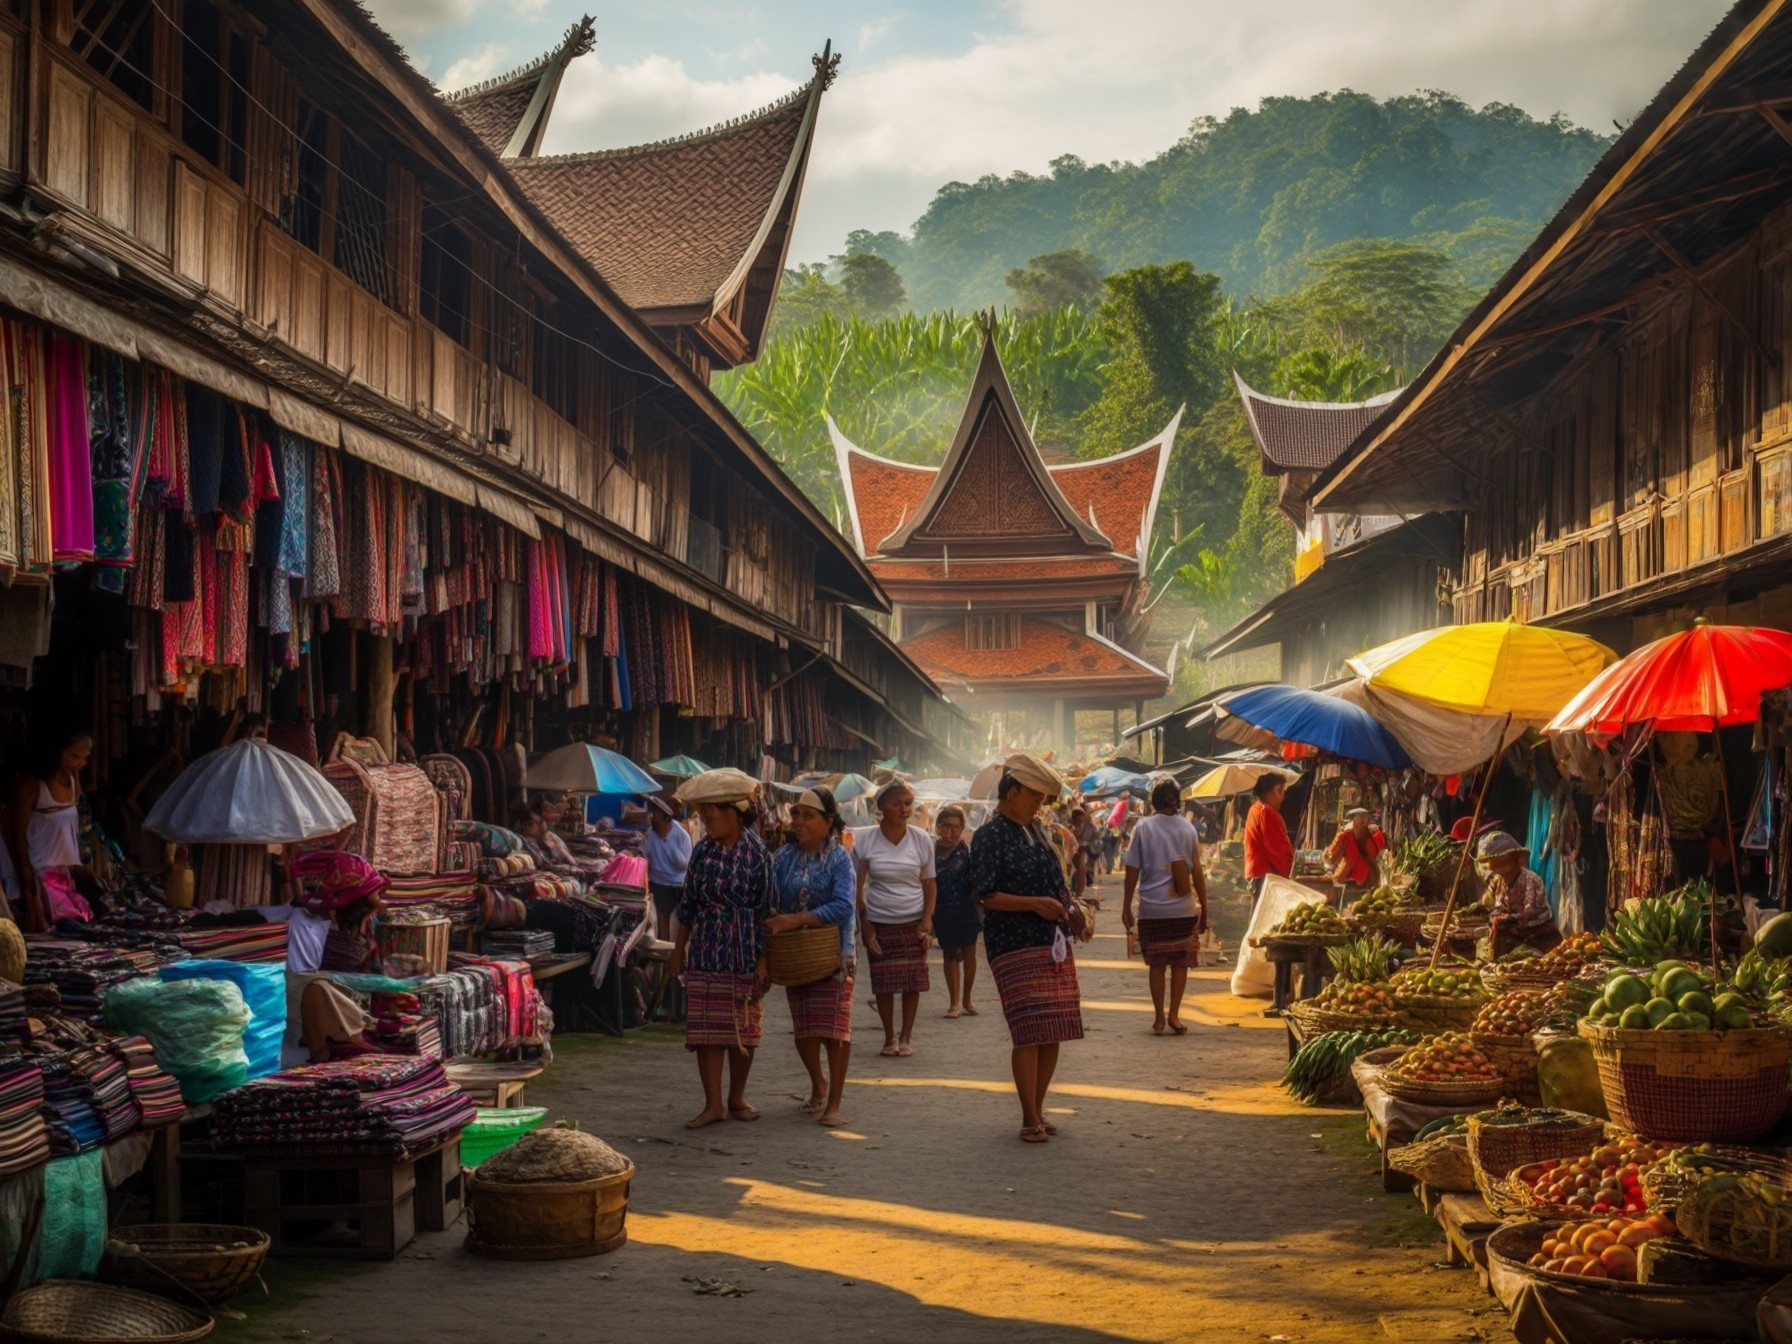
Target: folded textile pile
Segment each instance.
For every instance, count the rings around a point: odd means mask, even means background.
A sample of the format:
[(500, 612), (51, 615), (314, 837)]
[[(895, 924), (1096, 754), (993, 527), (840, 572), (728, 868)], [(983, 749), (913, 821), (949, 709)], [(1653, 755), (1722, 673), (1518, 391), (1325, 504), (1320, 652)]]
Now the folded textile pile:
[(447, 917), (454, 925), (473, 925), (480, 921), (480, 891), (471, 867), (466, 870), (429, 875), (391, 878), (389, 886), (381, 895), (382, 905), (392, 914), (412, 910)]
[(534, 858), (526, 852), (500, 856), (482, 858), (476, 868), (476, 874), (481, 881), (490, 882), (532, 874), (537, 870)]
[(136, 948), (116, 948), (93, 946), (33, 946), (25, 971), (25, 986), (48, 985), (59, 990), (62, 1013), (83, 1018), (98, 1017), (106, 992), (115, 986), (139, 977), (154, 974), (163, 966), (185, 958), (180, 949), (159, 945)]
[(50, 1136), (42, 1111), (44, 1103), (44, 1082), (42, 1068), (36, 1061), (22, 1057), (0, 1060), (0, 1177), (9, 1177), (47, 1160), (51, 1154)]
[(489, 932), (481, 939), (482, 950), (488, 956), (527, 961), (536, 956), (554, 951), (555, 939), (553, 932), (543, 929), (506, 929)]
[(177, 1121), (185, 1111), (178, 1081), (158, 1064), (154, 1047), (145, 1036), (135, 1035), (118, 1038), (112, 1046), (125, 1067), (128, 1086), (140, 1112), (140, 1126), (145, 1129), (158, 1128)]
[(376, 1149), (396, 1153), (427, 1146), (453, 1134), (474, 1118), (476, 1109), (466, 1093), (449, 1081), (440, 1060), (419, 1056), (369, 1055), (289, 1069), (232, 1091), (219, 1098), (214, 1113), (214, 1139), (220, 1148), (328, 1151), (341, 1148)]
[(603, 868), (600, 879), (604, 882), (637, 887), (645, 887), (647, 883), (647, 861), (642, 855), (631, 853), (618, 854)]
[(73, 1067), (70, 1054), (53, 1053), (39, 1058), (43, 1076), (43, 1118), (47, 1126), (52, 1150), (58, 1156), (74, 1154), (96, 1147), (107, 1140), (107, 1127), (94, 1107), (86, 1081)]
[(29, 1039), (30, 1026), (25, 993), (22, 987), (0, 979), (0, 1049), (22, 1045)]
[(180, 947), (188, 957), (224, 960), (250, 964), (285, 963), (287, 957), (288, 925), (283, 921), (207, 928), (188, 928), (175, 935)]
[(106, 1141), (114, 1140), (139, 1127), (142, 1117), (141, 1109), (132, 1093), (127, 1072), (121, 1056), (107, 1045), (94, 1045), (69, 1053), (70, 1079), (95, 1111), (104, 1128)]
[(476, 821), (458, 821), (452, 824), (452, 840), (477, 845), (481, 854), (490, 859), (523, 853), (525, 845), (522, 837), (514, 831), (498, 826)]
[(423, 1013), (418, 996), (408, 993), (376, 993), (371, 997), (370, 1014), (374, 1023), (363, 1035), (363, 1041), (381, 1053), (429, 1056), (438, 1058), (442, 1056), (442, 1044), (439, 1026), (434, 1018)]

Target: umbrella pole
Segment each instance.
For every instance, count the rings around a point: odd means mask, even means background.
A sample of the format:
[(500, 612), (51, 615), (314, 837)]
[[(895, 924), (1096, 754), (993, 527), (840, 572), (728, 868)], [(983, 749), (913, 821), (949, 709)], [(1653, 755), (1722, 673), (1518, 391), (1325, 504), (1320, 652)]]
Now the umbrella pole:
[[(1487, 765), (1477, 795), (1470, 828), (1447, 899), (1438, 939), (1434, 946), (1429, 966), (1435, 970), (1443, 947), (1447, 942), (1458, 891), (1473, 849), (1490, 783), (1504, 749), (1503, 744)], [(1506, 725), (1510, 728), (1510, 715)]]
[[(1732, 810), (1727, 779), (1727, 765), (1724, 755), (1720, 726), (1714, 724), (1713, 735), (1720, 775), (1720, 787), (1723, 803), (1725, 823), (1725, 839), (1729, 856), (1732, 879), (1740, 909), (1741, 898), (1740, 873)], [(1718, 930), (1718, 908), (1716, 884), (1713, 882), (1710, 909), (1711, 964), (1715, 983), (1721, 980), (1719, 961)]]

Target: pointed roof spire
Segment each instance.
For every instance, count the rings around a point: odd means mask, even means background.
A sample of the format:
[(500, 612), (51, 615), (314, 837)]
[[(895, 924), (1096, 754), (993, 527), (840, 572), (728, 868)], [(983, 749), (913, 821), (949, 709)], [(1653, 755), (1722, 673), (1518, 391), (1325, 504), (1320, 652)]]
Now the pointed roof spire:
[(587, 14), (569, 28), (557, 47), (521, 67), (468, 88), (445, 94), (444, 98), (485, 143), (502, 158), (526, 157), (538, 153), (563, 75), (572, 60), (595, 49), (595, 21)]

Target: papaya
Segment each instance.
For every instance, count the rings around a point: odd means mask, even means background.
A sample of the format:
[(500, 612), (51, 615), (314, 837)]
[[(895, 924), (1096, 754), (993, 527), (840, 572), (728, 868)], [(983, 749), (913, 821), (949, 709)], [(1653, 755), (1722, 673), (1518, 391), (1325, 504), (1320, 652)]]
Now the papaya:
[(1662, 1021), (1676, 1010), (1676, 1006), (1673, 1001), (1659, 996), (1650, 1000), (1644, 1005), (1651, 1027), (1659, 1026)]
[(1603, 996), (1605, 1002), (1612, 1008), (1621, 1013), (1629, 1007), (1644, 1004), (1650, 997), (1649, 988), (1640, 978), (1625, 972), (1621, 972), (1607, 981)]
[(1754, 936), (1754, 946), (1764, 959), (1773, 960), (1792, 956), (1792, 913), (1782, 913), (1767, 920), (1758, 928)]
[(1634, 1004), (1624, 1009), (1619, 1019), (1619, 1027), (1629, 1030), (1648, 1030), (1653, 1026), (1646, 1008), (1640, 1004)]

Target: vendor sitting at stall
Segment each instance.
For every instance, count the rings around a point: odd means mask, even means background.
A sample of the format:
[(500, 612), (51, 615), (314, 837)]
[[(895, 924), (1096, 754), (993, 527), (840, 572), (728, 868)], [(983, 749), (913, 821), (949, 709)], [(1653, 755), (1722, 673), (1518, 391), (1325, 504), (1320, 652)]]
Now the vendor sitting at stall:
[(1520, 943), (1545, 952), (1561, 941), (1542, 878), (1525, 865), (1530, 851), (1506, 831), (1493, 829), (1480, 836), (1475, 855), (1488, 874), (1483, 901), (1492, 918), (1488, 938), (1487, 959), (1496, 959)]
[(358, 855), (328, 850), (303, 854), (290, 866), (295, 886), (288, 928), (287, 988), (288, 1024), (282, 1062), (316, 1062), (359, 1049), (370, 1022), (359, 1001), (329, 980), (332, 972), (378, 971), (378, 958), (371, 926), (388, 880)]
[(1332, 869), (1333, 879), (1341, 885), (1359, 890), (1376, 885), (1379, 872), (1379, 859), (1386, 847), (1386, 839), (1380, 828), (1374, 825), (1368, 810), (1358, 807), (1346, 813), (1345, 822), (1324, 854)]
[(548, 819), (538, 807), (518, 814), (515, 829), (524, 841), (525, 850), (532, 856), (538, 869), (555, 873), (582, 883), (596, 881), (604, 864), (583, 860), (572, 854), (565, 842), (553, 829)]

